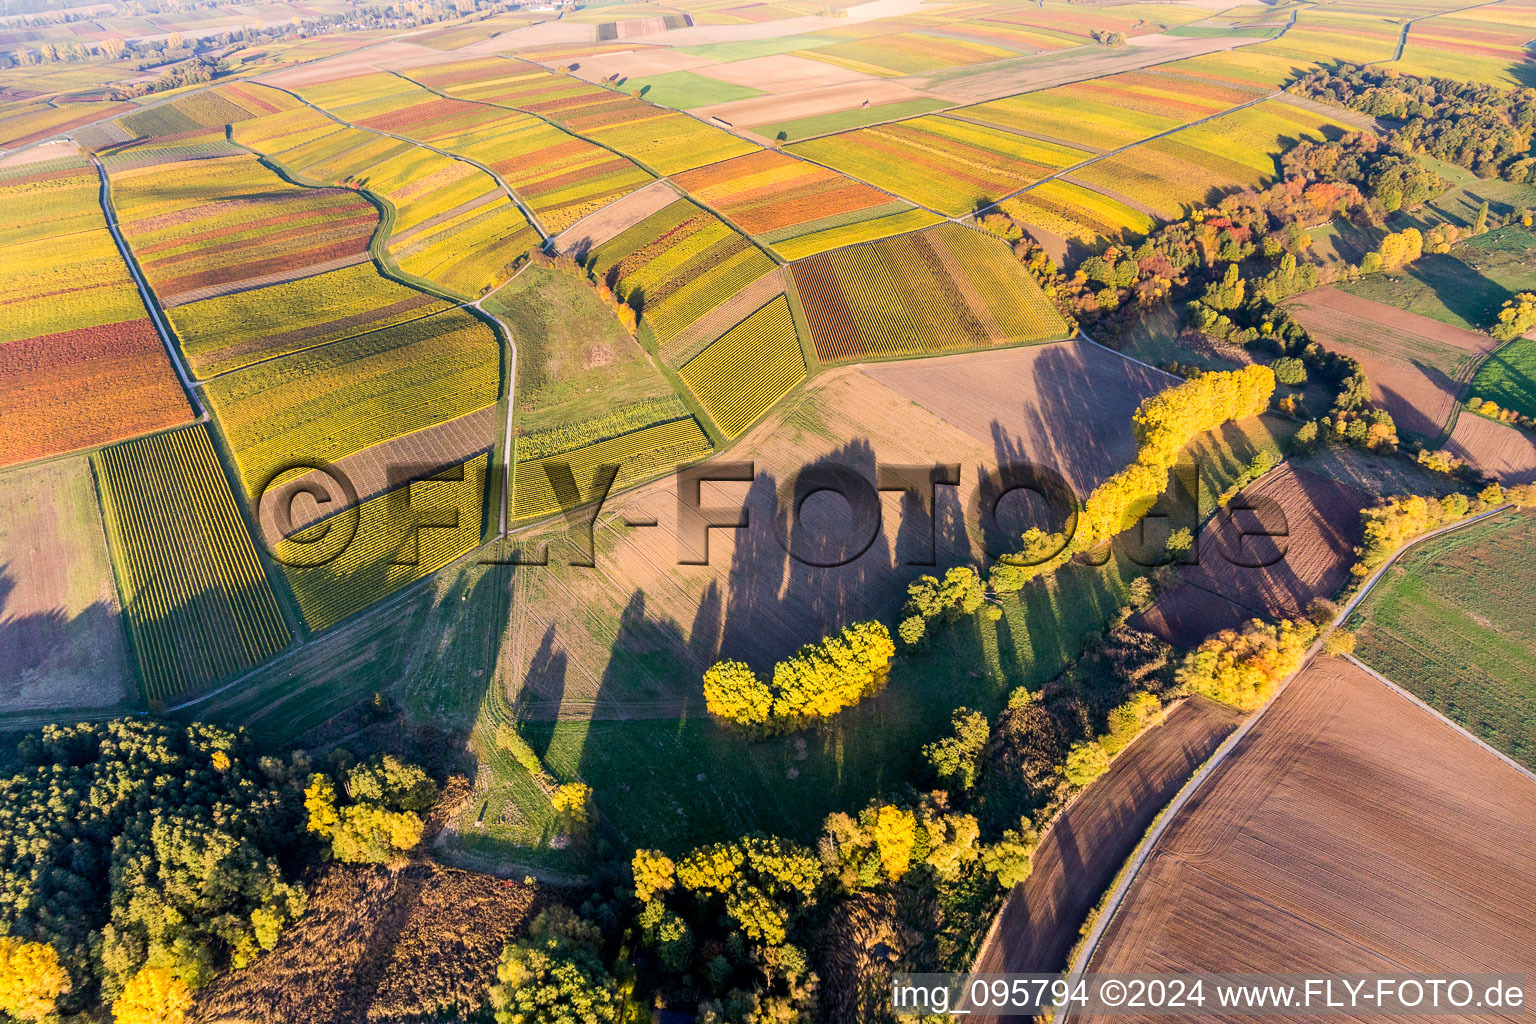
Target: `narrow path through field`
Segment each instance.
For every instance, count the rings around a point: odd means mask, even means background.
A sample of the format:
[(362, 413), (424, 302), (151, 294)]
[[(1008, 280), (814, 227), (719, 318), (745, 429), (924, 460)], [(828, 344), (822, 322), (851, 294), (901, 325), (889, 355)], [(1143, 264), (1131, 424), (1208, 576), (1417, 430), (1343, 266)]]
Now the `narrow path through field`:
[[(1344, 606), (1307, 652), (1299, 668), (1279, 684), (1267, 702), (1253, 713), (1217, 750), (1168, 805), (1155, 825), (1147, 834), (1122, 872), (1119, 881), (1087, 936), (1076, 959), (1069, 967), (1072, 977), (1081, 977), (1130, 887), (1161, 837), (1178, 814), (1223, 761), (1266, 713), (1294, 679), (1301, 674), (1322, 646), (1323, 637), (1327, 631), (1342, 624), (1385, 574), (1405, 552), (1426, 541), (1506, 511), (1513, 506), (1504, 505), (1473, 517), (1437, 529), (1416, 537), (1404, 545), (1370, 575), (1357, 592)], [(1053, 1024), (1065, 1024), (1073, 1010), (1069, 1003), (1056, 1013)], [(1451, 723), (1459, 731), (1470, 736), (1464, 729)]]
[(94, 154), (90, 154), (90, 159), (98, 174), (100, 182), (100, 202), (108, 228), (123, 260), (136, 283), (141, 299), (159, 335), (183, 387), (197, 411), (200, 423), (208, 420), (208, 413), (188, 371), (182, 362), (180, 354), (153, 295), (120, 231), (111, 197), (110, 182), (103, 164)]

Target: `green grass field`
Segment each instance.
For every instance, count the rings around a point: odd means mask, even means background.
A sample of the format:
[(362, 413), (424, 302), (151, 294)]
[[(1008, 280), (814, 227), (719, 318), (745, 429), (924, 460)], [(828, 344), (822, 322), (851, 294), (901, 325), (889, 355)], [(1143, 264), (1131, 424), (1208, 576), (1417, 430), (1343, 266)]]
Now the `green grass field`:
[(1523, 337), (1502, 346), (1485, 361), (1474, 376), (1469, 394), (1527, 416), (1536, 416), (1536, 341)]
[(622, 404), (674, 393), (672, 388), (637, 340), (621, 327), (614, 313), (600, 301), (594, 289), (581, 277), (532, 265), (487, 300), (483, 306), (509, 326), (518, 348), (517, 381), (515, 411), (522, 431), (539, 430), (598, 415)]
[(1346, 625), (1358, 630), (1357, 657), (1499, 749), (1527, 765), (1536, 767), (1536, 681), (1530, 669), (1536, 662), (1536, 605), (1517, 596), (1530, 593), (1531, 549), (1536, 543), (1536, 515), (1506, 513), (1414, 548), (1395, 564)]
[(1502, 304), (1517, 292), (1536, 289), (1536, 234), (1520, 225), (1510, 225), (1458, 244), (1449, 253), (1428, 255), (1398, 272), (1371, 275), (1358, 282), (1339, 285), (1342, 290), (1459, 327), (1482, 330), (1494, 321)]
[(659, 75), (625, 79), (620, 85), (623, 90), (632, 94), (638, 89), (642, 98), (651, 103), (683, 110), (714, 104), (729, 102), (764, 95), (761, 90), (726, 82), (690, 71), (678, 71)]

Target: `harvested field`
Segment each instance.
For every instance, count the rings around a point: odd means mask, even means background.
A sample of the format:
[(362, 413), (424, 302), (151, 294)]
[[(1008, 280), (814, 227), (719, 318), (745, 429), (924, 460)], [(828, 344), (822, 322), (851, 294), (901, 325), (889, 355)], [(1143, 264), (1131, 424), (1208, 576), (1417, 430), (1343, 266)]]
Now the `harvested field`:
[(791, 54), (777, 54), (722, 64), (701, 69), (701, 73), (728, 83), (754, 88), (769, 93), (795, 93), (824, 86), (852, 83), (875, 85), (877, 80), (868, 74)]
[(707, 68), (718, 63), (713, 60), (662, 47), (649, 47), (639, 50), (625, 50), (584, 57), (574, 75), (589, 82), (600, 82), (616, 75), (622, 78), (636, 78), (682, 71), (692, 71)]
[(1363, 540), (1358, 512), (1372, 502), (1370, 496), (1346, 485), (1285, 464), (1243, 490), (1197, 535), (1196, 565), (1177, 567), (1175, 585), (1130, 621), (1135, 628), (1154, 633), (1177, 646), (1191, 647), (1219, 628), (1230, 628), (1253, 616), (1273, 617), (1300, 614), (1317, 597), (1331, 598), (1348, 578), (1355, 546)]
[(678, 193), (666, 182), (656, 181), (612, 203), (569, 227), (554, 239), (560, 253), (575, 255), (579, 258), (678, 199)]
[(1089, 786), (1050, 828), (1035, 855), (1031, 877), (1011, 891), (972, 969), (979, 973), (1053, 973), (1063, 969), (1082, 922), (1115, 877), (1153, 819), (1242, 719), (1239, 711), (1196, 696), (1173, 709), (1162, 723), (1151, 728), (1114, 759), (1109, 772)]
[(0, 652), (0, 712), (48, 708), (105, 707), (124, 701), (132, 685), (124, 627), (89, 462), (83, 456), (0, 474)]
[[(1128, 429), (1102, 430), (1101, 424), (1128, 424), (1141, 401), (1175, 383), (1168, 375), (1139, 365), (1097, 345), (1078, 340), (1056, 344), (865, 367), (862, 374), (934, 414), (977, 441), (1018, 458), (1024, 458), (1063, 473), (1077, 494), (1084, 497), (1108, 476), (1124, 467), (1135, 456), (1136, 442)], [(1095, 413), (1090, 420), (1081, 416), (1090, 403)]]
[(1507, 484), (1536, 482), (1536, 443), (1530, 434), (1511, 426), (1464, 411), (1459, 415), (1446, 448), (1483, 474)]
[(390, 40), (361, 49), (267, 74), (261, 81), (283, 88), (295, 89), (303, 86), (349, 78), (390, 67), (411, 66), (424, 62), (439, 62), (449, 59), (457, 59), (457, 54), (450, 56), (441, 51), (401, 40)]
[(1474, 972), (1525, 973), (1536, 971), (1536, 849), (1536, 784), (1346, 661), (1318, 657), (1304, 670), (1173, 820), (1138, 874), (1090, 961), (1089, 971), (1139, 973), (1192, 971), (1398, 973)]
[(1372, 399), (1391, 414), (1399, 430), (1432, 440), (1439, 437), (1466, 390), (1466, 381), (1476, 360), (1497, 346), (1487, 334), (1458, 328), (1329, 287), (1311, 291), (1286, 303), (1287, 310), (1326, 348), (1360, 360), (1371, 384)]
[(337, 1021), (384, 1022), (437, 1018), (438, 1014), (482, 1008), (504, 946), (521, 932), (537, 907), (534, 887), (501, 878), (420, 863), (395, 872), (383, 867), (328, 866), (312, 879), (306, 915), (284, 932), (276, 948), (246, 969), (227, 974), (199, 993), (190, 1019), (198, 1024), (332, 1024)]

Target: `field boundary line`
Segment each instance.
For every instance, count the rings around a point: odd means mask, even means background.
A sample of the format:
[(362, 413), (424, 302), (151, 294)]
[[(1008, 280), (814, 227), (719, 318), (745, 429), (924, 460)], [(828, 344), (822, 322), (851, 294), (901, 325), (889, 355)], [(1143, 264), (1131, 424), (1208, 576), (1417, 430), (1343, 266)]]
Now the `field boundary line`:
[(1121, 358), (1165, 376), (1180, 383), (1186, 382), (1184, 378), (1132, 356), (1128, 355), (1121, 351), (1098, 342), (1091, 337), (1079, 327), (1078, 336), (1084, 340), (1106, 351), (1113, 353)]
[[(1154, 850), (1158, 841), (1180, 811), (1293, 682), (1307, 668), (1322, 645), (1324, 634), (1342, 624), (1381, 577), (1405, 552), (1423, 542), (1506, 511), (1514, 506), (1504, 505), (1471, 518), (1436, 529), (1413, 539), (1401, 547), (1382, 565), (1376, 569), (1361, 588), (1345, 605), (1309, 649), (1298, 668), (1283, 680), (1266, 702), (1235, 730), (1165, 809), (1157, 823), (1144, 839), (1103, 909), (1097, 922), (1085, 940), (1076, 962), (1070, 965), (1067, 973), (1070, 978), (1081, 978), (1141, 869)], [(1053, 1017), (1053, 1024), (1066, 1024), (1073, 1009), (1068, 1003)]]
[(1456, 731), (1521, 774), (1536, 782), (1536, 773), (1490, 745), (1403, 687), (1351, 654), (1345, 654), (1344, 658), (1400, 696)]
[(192, 401), (199, 415), (198, 422), (207, 422), (210, 413), (197, 393), (190, 374), (184, 365), (155, 297), (144, 278), (130, 249), (120, 231), (111, 194), (110, 181), (104, 166), (98, 157), (92, 152), (90, 159), (98, 174), (100, 185), (99, 202), (104, 214), (104, 218), (121, 257), (134, 280), (142, 302), (155, 326), (170, 361), (187, 395)]

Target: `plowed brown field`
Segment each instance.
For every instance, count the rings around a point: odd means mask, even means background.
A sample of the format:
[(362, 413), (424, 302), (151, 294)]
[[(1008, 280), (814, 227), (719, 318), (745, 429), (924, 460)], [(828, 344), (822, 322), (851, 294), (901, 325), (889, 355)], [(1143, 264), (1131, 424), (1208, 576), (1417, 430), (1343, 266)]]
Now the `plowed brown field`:
[(1497, 346), (1488, 335), (1456, 327), (1331, 288), (1320, 288), (1290, 301), (1286, 308), (1325, 348), (1359, 359), (1371, 384), (1372, 398), (1393, 416), (1399, 430), (1431, 439), (1439, 437), (1462, 395), (1475, 360)]
[(1536, 444), (1528, 434), (1508, 425), (1463, 411), (1460, 415), (1446, 448), (1481, 472), (1506, 484), (1518, 484), (1536, 481)]
[(973, 968), (980, 973), (1051, 973), (1061, 969), (1090, 909), (1118, 872), (1154, 818), (1192, 774), (1242, 719), (1238, 711), (1195, 697), (1173, 710), (1162, 724), (1151, 729), (1115, 759), (1109, 772), (1090, 786), (1050, 828), (1035, 856), (1033, 874), (1010, 893), (996, 926)]
[(1131, 621), (1133, 626), (1153, 633), (1179, 646), (1192, 646), (1214, 631), (1237, 626), (1250, 617), (1300, 614), (1317, 597), (1331, 597), (1346, 581), (1354, 547), (1362, 541), (1359, 511), (1371, 503), (1370, 497), (1348, 485), (1285, 464), (1243, 490), (1203, 530), (1197, 541), (1198, 564), (1177, 568), (1177, 583)]
[(1308, 666), (1183, 808), (1154, 848), (1089, 962), (1090, 971), (1157, 973), (1188, 971), (1404, 973), (1491, 972), (1536, 974), (1536, 784), (1348, 662), (1320, 657)]

